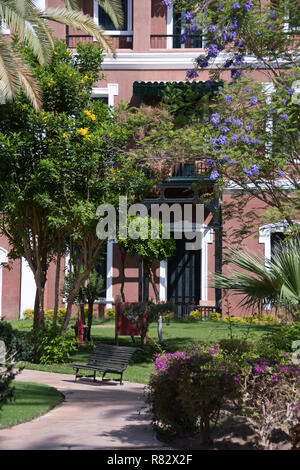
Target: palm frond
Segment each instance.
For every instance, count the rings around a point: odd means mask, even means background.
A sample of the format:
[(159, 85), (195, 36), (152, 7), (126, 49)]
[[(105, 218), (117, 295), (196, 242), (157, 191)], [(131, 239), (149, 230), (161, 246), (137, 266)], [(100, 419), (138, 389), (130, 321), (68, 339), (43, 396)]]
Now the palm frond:
[(18, 34), (33, 51), (39, 62), (43, 64), (47, 62), (50, 56), (50, 52), (54, 45), (54, 40), (50, 28), (43, 19), (38, 9), (36, 8), (34, 3), (29, 0), (21, 2), (17, 0), (9, 0), (5, 2), (0, 2), (0, 18), (5, 21), (6, 26), (9, 27), (12, 32), (17, 32)]
[(76, 0), (64, 0), (64, 4), (65, 4), (67, 9), (70, 10), (76, 11), (80, 11), (80, 6), (79, 8), (78, 1)]
[(97, 2), (109, 16), (117, 30), (121, 30), (124, 26), (124, 17), (123, 6), (121, 0), (97, 0)]
[(103, 29), (96, 25), (91, 17), (75, 11), (71, 11), (66, 9), (57, 8), (55, 9), (48, 9), (43, 12), (42, 15), (44, 19), (55, 21), (64, 24), (68, 25), (73, 28), (78, 30), (83, 31), (92, 36), (96, 38), (101, 44), (104, 50), (111, 54), (115, 55), (116, 51), (109, 36), (105, 35)]
[(267, 304), (282, 306), (287, 310), (296, 309), (300, 307), (300, 243), (298, 240), (291, 239), (281, 244), (275, 250), (271, 260), (266, 263), (264, 259), (258, 257), (252, 253), (235, 249), (230, 251), (228, 261), (244, 271), (233, 268), (228, 275), (218, 274), (213, 275), (214, 287), (226, 290), (232, 290), (234, 294), (242, 295), (243, 298), (240, 304), (248, 307), (261, 306)]
[(2, 34), (0, 34), (0, 69), (1, 97), (4, 101), (13, 99), (20, 89), (23, 88), (27, 96), (31, 101), (36, 110), (40, 109), (41, 105), (41, 99), (39, 87), (34, 79), (28, 66), (23, 61), (20, 55), (14, 50), (8, 42), (6, 37)]

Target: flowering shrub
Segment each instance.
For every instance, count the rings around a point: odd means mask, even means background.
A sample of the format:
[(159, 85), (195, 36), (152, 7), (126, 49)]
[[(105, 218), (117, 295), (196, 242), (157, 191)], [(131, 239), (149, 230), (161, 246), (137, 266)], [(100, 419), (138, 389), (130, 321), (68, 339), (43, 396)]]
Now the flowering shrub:
[(241, 398), (241, 405), (242, 413), (247, 417), (249, 422), (256, 433), (257, 441), (258, 446), (264, 449), (272, 449), (272, 433), (276, 428), (289, 434), (289, 429), (297, 423), (297, 404), (299, 400), (300, 369), (299, 365), (287, 363), (283, 365), (278, 361), (270, 361), (263, 357), (254, 361), (248, 360), (249, 367), (244, 369), (243, 373), (240, 378)]
[(111, 308), (105, 310), (105, 315), (107, 316), (111, 319), (115, 319), (115, 309)]
[[(23, 313), (23, 315), (24, 319), (28, 319), (33, 320), (34, 314), (34, 310), (32, 309), (26, 309)], [(52, 319), (54, 314), (54, 310), (53, 309), (49, 309), (44, 311), (44, 317), (47, 321), (47, 319), (51, 320)], [(58, 311), (58, 319), (59, 321), (63, 321), (64, 318), (66, 313), (66, 309), (64, 308), (59, 308)]]
[(217, 312), (213, 312), (209, 315), (209, 319), (212, 321), (220, 321), (222, 318), (221, 314)]
[(187, 351), (179, 351), (173, 354), (168, 353), (156, 355), (155, 371), (151, 376), (150, 382), (146, 394), (146, 399), (151, 409), (153, 417), (153, 423), (156, 428), (180, 435), (189, 435), (200, 429), (204, 443), (210, 441), (211, 423), (217, 422), (220, 410), (227, 399), (237, 397), (238, 393), (236, 382), (236, 373), (230, 359), (223, 356), (217, 345), (211, 346), (192, 345)]
[(202, 317), (201, 312), (197, 309), (194, 310), (190, 312), (190, 316), (193, 320), (198, 321), (202, 319)]
[(152, 374), (146, 392), (146, 400), (152, 412), (154, 428), (165, 431), (171, 434), (187, 436), (199, 430), (204, 442), (209, 443), (211, 438), (212, 424), (217, 424), (220, 413), (231, 402), (235, 411), (244, 416), (256, 434), (258, 447), (271, 448), (272, 431), (278, 428), (287, 432), (296, 421), (296, 405), (299, 400), (300, 366), (292, 363), (288, 353), (279, 353), (276, 360), (272, 359), (271, 352), (266, 349), (266, 356), (262, 356), (262, 350), (241, 339), (228, 339), (212, 346), (192, 345), (186, 350), (173, 353), (157, 354), (155, 360), (155, 370)]
[(38, 332), (36, 340), (36, 355), (35, 359), (38, 363), (43, 364), (64, 363), (68, 361), (72, 352), (76, 351), (76, 341), (73, 336), (69, 335), (62, 336), (59, 328), (53, 328), (50, 323), (46, 322), (43, 329)]
[(294, 322), (296, 323), (282, 325), (276, 330), (266, 334), (262, 338), (263, 343), (266, 347), (268, 345), (274, 349), (281, 351), (293, 352), (292, 345), (294, 341), (300, 340), (300, 322)]

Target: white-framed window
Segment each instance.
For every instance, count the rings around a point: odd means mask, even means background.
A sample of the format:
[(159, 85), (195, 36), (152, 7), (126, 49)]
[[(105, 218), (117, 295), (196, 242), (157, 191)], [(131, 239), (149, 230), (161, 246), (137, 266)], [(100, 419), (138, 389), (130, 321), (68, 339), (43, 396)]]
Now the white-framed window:
[(106, 88), (101, 88), (93, 87), (92, 89), (91, 98), (94, 99), (99, 99), (103, 100), (107, 104), (112, 107), (114, 106), (114, 97), (118, 95), (119, 93), (118, 84), (116, 83), (108, 83)]
[(94, 22), (99, 25), (104, 29), (105, 34), (112, 35), (133, 35), (133, 24), (132, 11), (133, 13), (132, 4), (132, 0), (122, 0), (124, 19), (124, 24), (122, 30), (118, 30), (117, 31), (110, 18), (105, 12), (99, 5), (95, 0), (94, 3)]
[(184, 25), (185, 21), (184, 18), (185, 12), (183, 11), (180, 13), (175, 12), (172, 4), (167, 7), (167, 49), (180, 48), (198, 48), (202, 49), (206, 47), (205, 44), (205, 38), (203, 32), (199, 30), (199, 33), (192, 33), (184, 43), (181, 39), (185, 31)]
[(294, 31), (299, 31), (300, 29), (300, 3), (296, 0), (291, 0), (288, 5), (286, 10), (284, 27), (284, 31), (288, 33), (292, 33)]

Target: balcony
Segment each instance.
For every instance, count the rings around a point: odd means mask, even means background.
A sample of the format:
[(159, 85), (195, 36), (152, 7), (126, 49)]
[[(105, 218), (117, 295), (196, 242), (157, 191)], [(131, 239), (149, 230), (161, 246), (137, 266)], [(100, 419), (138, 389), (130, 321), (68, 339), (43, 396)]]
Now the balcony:
[[(110, 38), (115, 49), (133, 49), (133, 35), (111, 35)], [(69, 34), (66, 31), (66, 42), (67, 46), (71, 49), (76, 49), (78, 43), (85, 43), (94, 42), (94, 38), (89, 35)]]
[(156, 34), (158, 35), (150, 35), (150, 45), (151, 49), (185, 49), (189, 48), (194, 49), (203, 49), (205, 40), (204, 36), (201, 34), (188, 36), (184, 42), (182, 42), (182, 34), (162, 35)]
[(172, 176), (169, 177), (169, 180), (172, 179), (192, 180), (197, 179), (200, 177), (208, 177), (210, 172), (209, 168), (205, 164), (204, 160), (199, 161), (200, 160), (186, 163), (178, 165), (178, 167), (173, 171)]

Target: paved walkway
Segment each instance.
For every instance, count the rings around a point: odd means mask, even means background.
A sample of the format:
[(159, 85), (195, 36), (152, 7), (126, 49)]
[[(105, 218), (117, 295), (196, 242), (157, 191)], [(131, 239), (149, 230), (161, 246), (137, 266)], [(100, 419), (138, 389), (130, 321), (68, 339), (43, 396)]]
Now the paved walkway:
[(116, 382), (93, 383), (86, 380), (74, 381), (74, 376), (29, 370), (23, 370), (16, 380), (20, 381), (40, 383), (55, 387), (64, 394), (65, 399), (61, 405), (46, 414), (26, 423), (20, 424), (11, 428), (0, 430), (0, 450), (61, 449), (81, 450), (102, 449), (110, 450), (125, 449), (160, 449), (167, 448), (156, 439), (151, 426), (149, 417), (145, 412), (142, 396), (144, 385), (125, 382), (123, 386)]

